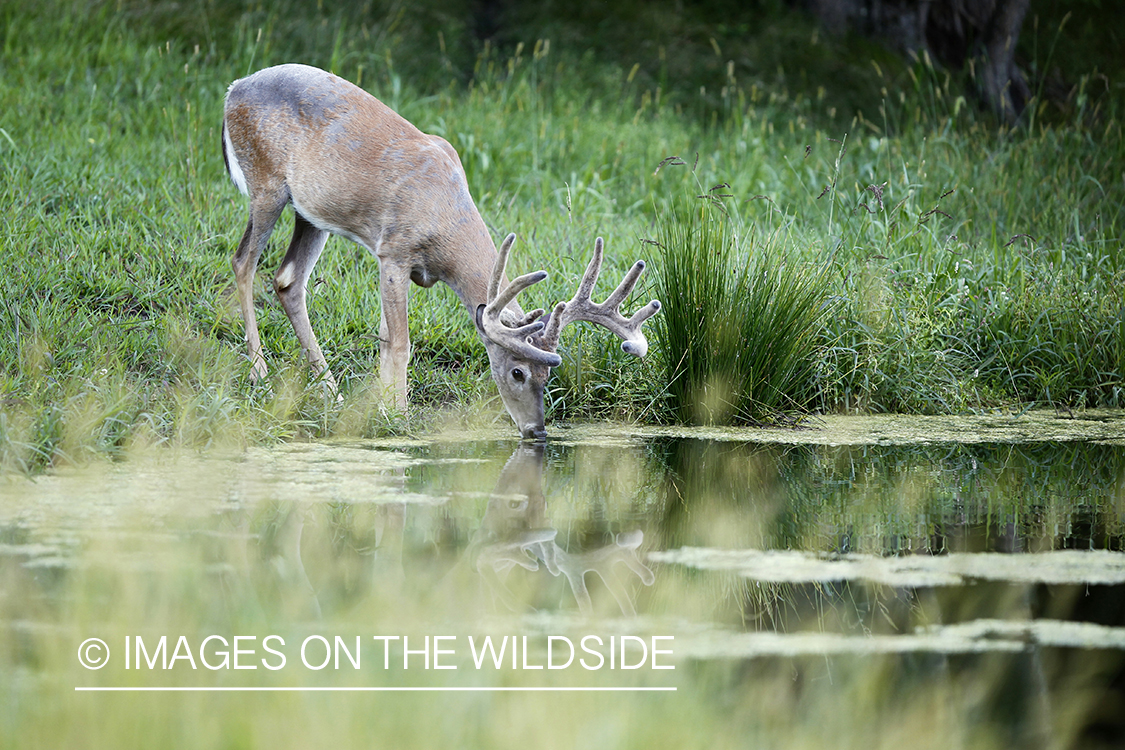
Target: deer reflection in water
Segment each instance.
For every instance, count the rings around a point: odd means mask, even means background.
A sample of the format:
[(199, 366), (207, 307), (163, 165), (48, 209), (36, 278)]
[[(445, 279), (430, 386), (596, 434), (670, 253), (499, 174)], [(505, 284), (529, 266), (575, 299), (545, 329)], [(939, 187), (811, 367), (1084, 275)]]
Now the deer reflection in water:
[(537, 572), (540, 562), (552, 576), (565, 575), (582, 614), (593, 614), (593, 605), (585, 578), (587, 573), (596, 573), (610, 591), (625, 616), (637, 614), (628, 588), (620, 576), (617, 564), (621, 563), (646, 585), (654, 583), (654, 574), (639, 558), (637, 551), (643, 541), (643, 531), (637, 530), (616, 534), (613, 542), (601, 548), (569, 553), (556, 543), (557, 531), (548, 521), (546, 501), (543, 490), (544, 448), (543, 444), (520, 444), (505, 465), (489, 501), (485, 515), (462, 560), (476, 571), (496, 598), (514, 611), (526, 610), (529, 606), (517, 598), (504, 581), (515, 566)]
[[(501, 470), (481, 522), (454, 563), (437, 584), (447, 602), (459, 601), (474, 588), (482, 588), (493, 607), (498, 603), (515, 612), (535, 610), (525, 592), (517, 593), (509, 584), (509, 575), (517, 566), (532, 573), (543, 568), (554, 577), (564, 576), (581, 614), (594, 615), (595, 608), (585, 575), (595, 573), (613, 596), (622, 615), (633, 616), (636, 612), (629, 584), (633, 575), (645, 585), (653, 585), (654, 575), (638, 554), (645, 536), (640, 529), (618, 533), (604, 546), (584, 550), (566, 549), (557, 542), (558, 531), (549, 520), (544, 487), (544, 444), (521, 443)], [(331, 544), (307, 533), (322, 504), (279, 506), (258, 537), (260, 559), (266, 563), (276, 606), (297, 619), (320, 619), (323, 606), (334, 609), (325, 597), (327, 588), (339, 589), (339, 580), (357, 577), (351, 563), (338, 556), (312, 553), (314, 547), (323, 551)], [(382, 596), (409, 595), (410, 568), (417, 566), (418, 580), (425, 578), (429, 562), (407, 552), (409, 502), (378, 502), (372, 525), (367, 527), (366, 577), (372, 593)], [(399, 469), (380, 476), (393, 492), (407, 492), (405, 470)], [(335, 528), (329, 536), (358, 535), (355, 528)]]

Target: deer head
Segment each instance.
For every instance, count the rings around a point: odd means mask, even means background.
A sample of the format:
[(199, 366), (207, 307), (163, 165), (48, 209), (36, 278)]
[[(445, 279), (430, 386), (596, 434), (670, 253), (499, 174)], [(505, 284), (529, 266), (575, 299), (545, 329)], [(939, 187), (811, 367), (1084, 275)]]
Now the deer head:
[(542, 270), (520, 276), (501, 290), (507, 260), (516, 235), (510, 234), (501, 245), (488, 286), (488, 303), (477, 306), (475, 318), (478, 331), (485, 343), (493, 376), (506, 409), (515, 422), (524, 439), (544, 440), (546, 436), (544, 424), (544, 392), (551, 368), (559, 366), (562, 360), (557, 351), (561, 329), (572, 322), (585, 321), (603, 326), (622, 339), (622, 350), (640, 358), (646, 354), (648, 346), (641, 325), (661, 309), (660, 301), (653, 300), (628, 319), (621, 315), (619, 307), (632, 291), (645, 267), (644, 261), (637, 261), (614, 291), (602, 304), (592, 303), (591, 296), (603, 262), (603, 240), (597, 237), (593, 256), (574, 296), (569, 302), (558, 302), (551, 314), (541, 320), (545, 310), (539, 308), (521, 316), (506, 308), (521, 291), (547, 278), (547, 273)]

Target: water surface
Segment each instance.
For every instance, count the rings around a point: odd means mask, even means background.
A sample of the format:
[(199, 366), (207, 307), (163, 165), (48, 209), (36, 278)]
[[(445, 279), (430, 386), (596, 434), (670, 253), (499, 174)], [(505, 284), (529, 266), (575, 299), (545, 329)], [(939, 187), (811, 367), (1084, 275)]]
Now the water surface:
[[(596, 425), (556, 428), (547, 446), (518, 443), (503, 432), (347, 443), (299, 443), (223, 456), (154, 451), (120, 462), (61, 469), (43, 477), (0, 477), (0, 735), (26, 746), (72, 746), (86, 736), (103, 745), (130, 746), (146, 731), (154, 746), (200, 745), (224, 737), (245, 737), (247, 745), (307, 746), (311, 731), (343, 731), (346, 745), (386, 736), (402, 744), (506, 747), (535, 742), (571, 746), (596, 731), (612, 745), (736, 746), (881, 743), (902, 736), (921, 746), (1109, 746), (1125, 733), (1125, 421), (1117, 412), (1073, 416), (1050, 412), (960, 419), (830, 418), (798, 430), (687, 430)], [(293, 694), (76, 693), (77, 687), (458, 688), (459, 693)], [(83, 669), (74, 655), (91, 636), (103, 639), (112, 655), (105, 669)], [(601, 689), (615, 692), (495, 693), (495, 689)], [(241, 668), (205, 666), (235, 659), (233, 637), (242, 636)], [(167, 670), (154, 649), (164, 635), (166, 657), (179, 656)]]

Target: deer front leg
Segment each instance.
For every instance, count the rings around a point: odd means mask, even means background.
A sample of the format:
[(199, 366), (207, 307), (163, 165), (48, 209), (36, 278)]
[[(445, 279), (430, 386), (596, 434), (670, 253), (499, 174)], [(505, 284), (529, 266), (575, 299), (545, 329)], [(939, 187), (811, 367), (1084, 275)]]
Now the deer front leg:
[(381, 307), (380, 338), (380, 377), (385, 395), (393, 393), (397, 408), (405, 412), (408, 401), (407, 368), (411, 352), (408, 325), (408, 298), (410, 278), (408, 270), (387, 257), (380, 255), (380, 285)]
[(275, 277), (275, 289), (291, 323), (302, 350), (305, 354), (315, 375), (322, 377), (327, 387), (335, 394), (337, 387), (309, 321), (306, 300), (307, 282), (328, 238), (329, 233), (314, 226), (298, 213), (295, 218), (295, 228), (288, 251)]
[(250, 376), (251, 382), (257, 382), (268, 373), (262, 350), (253, 299), (253, 284), (258, 260), (286, 203), (286, 199), (280, 196), (276, 199), (252, 204), (246, 229), (232, 260), (240, 308), (243, 319), (248, 352), (252, 367)]

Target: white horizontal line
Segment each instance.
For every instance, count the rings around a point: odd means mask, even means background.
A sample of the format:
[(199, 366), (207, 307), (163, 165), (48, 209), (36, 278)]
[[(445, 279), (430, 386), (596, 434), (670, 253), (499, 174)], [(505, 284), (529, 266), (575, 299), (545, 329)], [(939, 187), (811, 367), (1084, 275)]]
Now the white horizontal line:
[(677, 691), (677, 687), (373, 687), (369, 686), (349, 687), (257, 687), (250, 686), (228, 687), (89, 687), (77, 686), (73, 689), (77, 692), (634, 692)]

